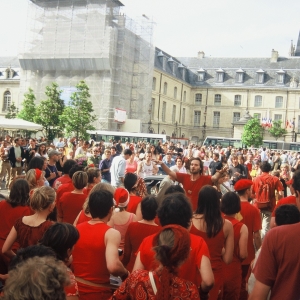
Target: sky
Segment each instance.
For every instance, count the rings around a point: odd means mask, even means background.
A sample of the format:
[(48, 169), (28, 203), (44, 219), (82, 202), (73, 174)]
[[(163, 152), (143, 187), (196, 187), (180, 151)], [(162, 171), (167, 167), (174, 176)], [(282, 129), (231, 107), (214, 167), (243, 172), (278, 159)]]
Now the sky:
[[(294, 0), (247, 0), (166, 0), (120, 0), (124, 5), (122, 12), (134, 19), (145, 14), (155, 25), (154, 45), (171, 55), (175, 57), (195, 57), (199, 51), (205, 51), (205, 56), (220, 57), (270, 57), (272, 49), (277, 50), (280, 56), (288, 56), (291, 40), (297, 43), (300, 27), (299, 17), (300, 7), (300, 1)], [(0, 48), (0, 56), (12, 56), (17, 55), (20, 42), (23, 38), (26, 25), (27, 7), (26, 0), (0, 0), (1, 23), (0, 30), (1, 43)]]

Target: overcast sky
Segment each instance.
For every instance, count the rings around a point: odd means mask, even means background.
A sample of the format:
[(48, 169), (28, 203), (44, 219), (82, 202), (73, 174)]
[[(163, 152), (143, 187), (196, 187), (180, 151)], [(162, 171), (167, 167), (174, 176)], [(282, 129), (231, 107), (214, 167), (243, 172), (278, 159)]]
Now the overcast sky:
[[(196, 56), (198, 51), (203, 50), (206, 56), (219, 57), (270, 57), (272, 48), (279, 51), (279, 55), (284, 56), (288, 55), (291, 40), (297, 43), (300, 26), (299, 18), (300, 6), (300, 1), (294, 0), (254, 0), (250, 1), (240, 0), (120, 0), (125, 6), (122, 11), (134, 19), (137, 16), (145, 15), (155, 22), (155, 45), (171, 55), (176, 57), (189, 56)], [(0, 10), (1, 14), (0, 33), (1, 40), (0, 47), (0, 56), (8, 56), (17, 55), (19, 41), (23, 38), (26, 21), (26, 0), (0, 0)]]

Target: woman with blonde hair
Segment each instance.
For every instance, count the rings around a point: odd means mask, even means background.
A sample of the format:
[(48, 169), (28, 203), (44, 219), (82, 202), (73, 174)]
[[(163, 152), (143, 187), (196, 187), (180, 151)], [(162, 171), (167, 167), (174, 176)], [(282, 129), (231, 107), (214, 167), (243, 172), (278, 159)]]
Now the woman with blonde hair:
[(11, 258), (15, 256), (15, 254), (12, 250), (12, 247), (15, 241), (17, 241), (22, 249), (31, 245), (35, 245), (42, 237), (45, 232), (54, 222), (47, 221), (47, 216), (52, 212), (55, 207), (56, 194), (54, 190), (50, 187), (43, 186), (34, 190), (33, 194), (31, 198), (30, 203), (31, 209), (35, 212), (33, 215), (21, 217), (16, 221), (9, 234), (2, 248), (2, 252), (6, 255)]
[[(40, 170), (41, 169), (29, 169), (31, 170), (27, 171), (25, 178), (29, 185), (31, 191), (36, 188), (43, 186), (44, 186), (45, 178), (44, 180), (45, 172)], [(31, 196), (31, 193), (30, 194)]]
[[(82, 209), (75, 220), (73, 225), (75, 226), (86, 221), (88, 221), (92, 219), (92, 217), (90, 213), (88, 205), (89, 199), (89, 197), (87, 197), (83, 205), (83, 207)], [(99, 191), (108, 191), (114, 194), (115, 190), (114, 186), (113, 188), (109, 183), (107, 183), (102, 182), (95, 185), (90, 192), (90, 195), (92, 192)]]

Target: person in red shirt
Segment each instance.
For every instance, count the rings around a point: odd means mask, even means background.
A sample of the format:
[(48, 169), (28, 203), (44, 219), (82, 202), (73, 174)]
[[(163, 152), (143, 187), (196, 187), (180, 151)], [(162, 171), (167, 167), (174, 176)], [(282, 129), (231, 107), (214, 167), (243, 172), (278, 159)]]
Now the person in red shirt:
[[(257, 196), (261, 185), (261, 182), (265, 184), (265, 183), (270, 182), (268, 183), (269, 189), (270, 202), (268, 207), (260, 209), (261, 216), (262, 222), (262, 229), (261, 234), (262, 240), (270, 228), (271, 214), (275, 207), (276, 203), (275, 190), (279, 191), (278, 192), (278, 198), (281, 199), (283, 194), (283, 188), (282, 184), (279, 179), (275, 176), (270, 175), (271, 167), (270, 163), (263, 161), (260, 167), (262, 174), (254, 179), (253, 182), (252, 192)], [(253, 204), (257, 206), (256, 202)]]
[[(267, 235), (265, 236), (259, 257), (253, 271), (256, 279), (253, 290), (249, 297), (249, 300), (257, 300), (266, 299), (271, 290), (270, 300), (293, 299), (299, 299), (300, 291), (300, 254), (299, 249), (300, 245), (299, 241), (300, 227), (300, 223), (290, 225), (278, 226), (269, 231)], [(300, 171), (295, 171), (293, 178), (293, 187), (295, 191), (297, 206), (300, 210)]]
[(249, 203), (252, 196), (252, 190), (251, 190), (253, 183), (250, 179), (241, 179), (236, 183), (234, 187), (238, 194), (240, 198), (241, 203), (240, 218), (241, 222), (247, 226), (248, 230), (248, 239), (247, 248), (248, 256), (242, 263), (242, 279), (240, 296), (240, 300), (248, 300), (248, 294), (246, 288), (246, 280), (251, 261), (255, 258), (255, 250), (258, 250), (261, 246), (261, 238), (260, 231), (262, 227), (260, 213), (258, 209), (254, 206)]
[(162, 169), (166, 174), (170, 176), (172, 180), (177, 181), (182, 184), (187, 196), (191, 202), (193, 211), (195, 211), (197, 207), (198, 199), (198, 194), (201, 188), (205, 185), (212, 185), (216, 181), (217, 181), (221, 174), (227, 170), (227, 167), (223, 167), (220, 171), (218, 171), (212, 176), (207, 176), (203, 175), (203, 163), (201, 159), (197, 157), (190, 158), (190, 174), (186, 174), (172, 171), (161, 161), (156, 161), (157, 164), (161, 165)]
[(142, 197), (141, 197), (136, 194), (137, 192), (136, 187), (137, 189), (138, 178), (136, 174), (132, 173), (129, 173), (125, 174), (124, 182), (124, 186), (128, 191), (130, 196), (130, 200), (127, 207), (127, 211), (132, 213), (136, 214), (137, 208), (142, 199)]
[(90, 194), (88, 205), (92, 219), (77, 225), (80, 237), (74, 248), (73, 255), (73, 260), (74, 272), (77, 281), (81, 300), (105, 300), (110, 298), (112, 294), (111, 290), (107, 285), (110, 281), (110, 274), (116, 276), (120, 276), (122, 280), (126, 279), (129, 272), (123, 265), (119, 259), (118, 248), (121, 240), (121, 236), (119, 232), (107, 225), (113, 213), (114, 205), (113, 198), (113, 194), (107, 191), (95, 191)]
[(240, 212), (241, 206), (240, 199), (236, 193), (232, 192), (228, 192), (222, 197), (221, 204), (221, 211), (225, 214), (224, 218), (232, 223), (234, 232), (234, 247), (233, 258), (232, 262), (228, 266), (223, 262), (223, 276), (224, 280), (223, 285), (223, 300), (238, 300), (240, 296), (241, 283), (242, 279), (242, 272), (241, 263), (248, 255), (247, 251), (248, 237), (248, 229), (246, 225), (239, 221), (235, 218), (236, 214)]
[[(11, 229), (15, 223), (18, 219), (24, 216), (28, 216), (32, 214), (32, 212), (29, 206), (29, 186), (27, 181), (23, 179), (18, 179), (13, 182), (10, 193), (8, 199), (3, 198), (0, 202), (0, 248), (1, 250), (7, 237)], [(7, 257), (1, 253), (0, 256), (0, 274), (6, 274), (8, 270), (8, 265), (9, 261)], [(11, 250), (16, 251), (19, 247), (19, 243), (14, 243)]]
[[(133, 222), (129, 225), (125, 235), (125, 240), (124, 255), (122, 261), (125, 267), (131, 272), (136, 258), (135, 254), (144, 238), (157, 232), (162, 228), (155, 223), (156, 213), (158, 206), (155, 196), (146, 196), (141, 202), (141, 211), (143, 219), (137, 222)], [(124, 183), (126, 179), (126, 173)]]
[[(214, 284), (214, 278), (210, 262), (208, 248), (204, 240), (200, 237), (190, 233), (191, 245), (190, 257), (179, 267), (178, 275), (179, 277), (190, 281), (196, 284), (200, 289), (201, 299), (206, 299), (207, 295), (213, 286)], [(192, 209), (187, 197), (181, 193), (174, 193), (166, 196), (164, 199), (158, 210), (158, 217), (162, 226), (173, 224), (179, 225), (185, 228), (189, 228), (192, 216)], [(133, 270), (134, 271), (139, 269), (152, 270), (157, 268), (158, 264), (155, 258), (155, 253), (153, 250), (153, 242), (155, 235), (152, 235), (145, 238), (141, 244), (137, 252), (137, 256)]]
[(81, 210), (87, 196), (82, 189), (87, 185), (88, 179), (86, 172), (80, 171), (75, 172), (72, 178), (72, 182), (74, 186), (74, 190), (72, 192), (68, 192), (64, 193), (60, 200), (59, 204), (57, 207), (57, 218), (59, 222), (65, 222), (73, 224), (77, 216)]
[(71, 159), (67, 159), (62, 168), (63, 175), (55, 180), (53, 184), (53, 187), (56, 191), (60, 186), (60, 185), (64, 184), (69, 183), (72, 181), (72, 178), (70, 178), (69, 173), (71, 169), (75, 164), (76, 166), (76, 161)]

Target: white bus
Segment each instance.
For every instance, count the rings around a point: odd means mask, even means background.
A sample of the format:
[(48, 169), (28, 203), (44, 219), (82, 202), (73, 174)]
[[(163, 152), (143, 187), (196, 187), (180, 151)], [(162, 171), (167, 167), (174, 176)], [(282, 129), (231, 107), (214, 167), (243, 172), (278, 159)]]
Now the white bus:
[(96, 141), (104, 140), (105, 143), (107, 143), (111, 140), (113, 141), (117, 141), (121, 140), (122, 143), (129, 142), (137, 143), (139, 141), (148, 142), (151, 144), (157, 144), (157, 142), (166, 142), (166, 135), (164, 134), (139, 133), (124, 132), (108, 131), (95, 130), (89, 131), (88, 129), (87, 133), (89, 133), (92, 139)]

